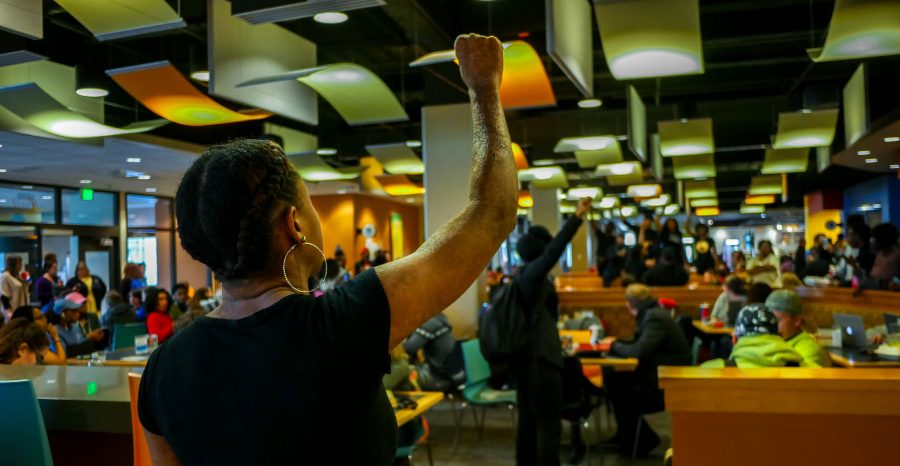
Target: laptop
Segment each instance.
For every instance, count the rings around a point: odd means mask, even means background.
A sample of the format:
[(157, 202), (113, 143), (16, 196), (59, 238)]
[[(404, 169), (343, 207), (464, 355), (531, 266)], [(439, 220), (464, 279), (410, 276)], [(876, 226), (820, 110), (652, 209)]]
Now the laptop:
[(883, 316), (887, 330), (887, 333), (890, 334), (900, 333), (900, 315), (887, 313), (884, 313)]
[(866, 334), (863, 320), (861, 316), (848, 314), (833, 314), (834, 325), (841, 329), (842, 339), (842, 347), (847, 348), (861, 350), (871, 349)]

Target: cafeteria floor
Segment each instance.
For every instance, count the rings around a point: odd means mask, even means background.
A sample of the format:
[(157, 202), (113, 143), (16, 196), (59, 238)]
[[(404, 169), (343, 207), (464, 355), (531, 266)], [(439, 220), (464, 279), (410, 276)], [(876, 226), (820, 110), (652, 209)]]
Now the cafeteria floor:
[[(511, 417), (506, 408), (498, 409), (488, 409), (483, 439), (478, 442), (478, 429), (474, 424), (471, 408), (466, 408), (458, 448), (453, 452), (454, 421), (449, 403), (445, 401), (428, 411), (427, 418), (431, 430), (430, 441), (435, 466), (464, 466), (472, 465), (515, 466), (515, 440)], [(610, 450), (603, 451), (602, 461), (598, 450), (592, 447), (592, 464), (607, 466), (663, 466), (665, 449), (660, 447), (653, 451), (650, 456), (637, 459), (625, 458)], [(569, 456), (568, 437), (568, 422), (563, 421), (563, 445), (560, 456), (562, 464), (566, 464)], [(415, 466), (428, 466), (427, 451), (423, 445), (414, 451), (413, 462)], [(613, 434), (605, 414), (601, 412), (604, 431), (603, 438), (610, 438)], [(663, 438), (663, 445), (671, 444), (668, 438)], [(587, 457), (579, 464), (588, 465)], [(584, 435), (588, 438), (589, 432)]]

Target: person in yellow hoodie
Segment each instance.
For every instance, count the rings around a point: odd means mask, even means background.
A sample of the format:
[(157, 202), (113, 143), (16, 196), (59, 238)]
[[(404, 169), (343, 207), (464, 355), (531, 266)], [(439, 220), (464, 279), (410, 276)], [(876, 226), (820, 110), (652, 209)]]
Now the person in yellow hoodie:
[(716, 359), (705, 362), (701, 367), (714, 368), (728, 367), (749, 368), (774, 367), (793, 367), (806, 366), (803, 357), (784, 342), (778, 331), (778, 319), (763, 304), (755, 303), (744, 307), (740, 312), (737, 318), (734, 334), (736, 343), (728, 360)]
[(787, 344), (802, 356), (807, 367), (830, 367), (830, 361), (825, 352), (814, 336), (804, 330), (804, 322), (802, 314), (802, 306), (800, 297), (794, 290), (780, 289), (770, 294), (765, 303), (766, 307), (773, 313), (778, 320), (778, 331)]

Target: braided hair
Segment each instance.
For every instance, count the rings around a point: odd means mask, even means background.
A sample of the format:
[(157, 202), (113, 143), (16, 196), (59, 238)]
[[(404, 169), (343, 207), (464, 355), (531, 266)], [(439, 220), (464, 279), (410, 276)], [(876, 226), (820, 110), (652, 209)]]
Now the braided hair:
[(270, 142), (248, 139), (211, 147), (195, 161), (185, 174), (178, 188), (176, 198), (176, 214), (182, 246), (193, 258), (205, 264), (222, 280), (245, 278), (259, 274), (272, 259), (273, 228), (275, 217), (286, 208), (297, 203), (299, 196), (297, 185), (299, 176), (280, 147)]

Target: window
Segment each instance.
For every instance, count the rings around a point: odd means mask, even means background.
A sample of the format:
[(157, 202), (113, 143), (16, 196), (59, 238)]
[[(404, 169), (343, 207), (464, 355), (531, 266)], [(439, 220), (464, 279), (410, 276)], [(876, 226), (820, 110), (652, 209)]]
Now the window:
[(10, 222), (55, 224), (55, 190), (50, 188), (16, 185), (0, 184), (0, 221)]
[(149, 196), (128, 194), (126, 197), (127, 213), (127, 228), (171, 228), (171, 206), (172, 202), (171, 199)]
[(110, 227), (115, 226), (115, 193), (93, 192), (91, 196), (83, 196), (83, 192), (78, 190), (62, 189), (61, 193), (62, 199), (62, 223), (69, 225), (104, 226)]
[(131, 237), (127, 237), (127, 258), (126, 262), (143, 265), (145, 269), (145, 278), (149, 286), (156, 286), (158, 282), (157, 240), (156, 236), (149, 236)]

